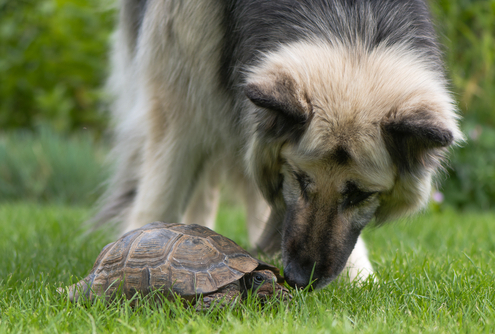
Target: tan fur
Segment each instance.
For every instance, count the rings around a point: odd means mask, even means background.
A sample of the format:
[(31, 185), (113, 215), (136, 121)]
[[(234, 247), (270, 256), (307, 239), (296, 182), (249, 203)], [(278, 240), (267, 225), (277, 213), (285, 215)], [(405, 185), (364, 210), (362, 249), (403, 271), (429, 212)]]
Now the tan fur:
[[(246, 83), (261, 83), (266, 86), (278, 80), (278, 75), (292, 77), (300, 91), (307, 95), (312, 104), (313, 120), (300, 143), (285, 155), (290, 158), (299, 157), (299, 164), (318, 164), (317, 160), (337, 146), (343, 144), (350, 152), (355, 163), (351, 168), (342, 168), (342, 172), (326, 172), (321, 178), (345, 179), (351, 176), (359, 179), (363, 186), (372, 191), (381, 191), (385, 200), (397, 202), (389, 214), (392, 218), (417, 211), (425, 205), (430, 195), (431, 181), (434, 171), (427, 171), (422, 180), (403, 178), (398, 177), (384, 143), (380, 125), (393, 109), (397, 110), (397, 118), (402, 114), (412, 113), (425, 108), (435, 116), (440, 124), (453, 131), (455, 142), (461, 141), (463, 137), (457, 125), (458, 118), (453, 100), (445, 87), (444, 79), (414, 55), (414, 53), (398, 46), (394, 48), (378, 48), (369, 53), (363, 50), (341, 46), (334, 46), (318, 41), (314, 43), (303, 42), (281, 47), (278, 52), (266, 55), (260, 66), (251, 70)], [(252, 164), (250, 157), (257, 143), (254, 137), (246, 157), (253, 173), (257, 166)]]

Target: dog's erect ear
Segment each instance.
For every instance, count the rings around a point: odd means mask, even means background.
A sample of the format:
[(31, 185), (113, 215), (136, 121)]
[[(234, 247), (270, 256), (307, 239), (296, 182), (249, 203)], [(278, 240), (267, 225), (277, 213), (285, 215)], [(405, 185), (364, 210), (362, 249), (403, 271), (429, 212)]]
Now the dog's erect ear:
[(428, 168), (437, 167), (440, 163), (446, 148), (454, 142), (454, 136), (452, 131), (447, 128), (440, 118), (438, 114), (425, 109), (421, 109), (413, 112), (401, 113), (395, 110), (389, 113), (382, 122), (382, 128), (387, 148), (393, 160), (399, 168), (399, 172), (413, 172), (416, 168), (420, 166)]
[(293, 78), (287, 75), (278, 75), (277, 77), (265, 78), (257, 82), (251, 82), (246, 85), (244, 91), (246, 96), (257, 106), (261, 108), (257, 112), (256, 116), (258, 124), (258, 130), (263, 136), (267, 136), (271, 139), (280, 139), (292, 141), (297, 141), (304, 131), (312, 115), (312, 108), (307, 94), (296, 83)]

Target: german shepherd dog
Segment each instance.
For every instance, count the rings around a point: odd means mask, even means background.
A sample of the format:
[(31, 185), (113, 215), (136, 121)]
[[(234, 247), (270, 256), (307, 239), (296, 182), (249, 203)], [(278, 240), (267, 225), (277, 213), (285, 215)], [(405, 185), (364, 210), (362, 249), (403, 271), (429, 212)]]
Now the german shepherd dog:
[(115, 128), (115, 145), (113, 153), (116, 169), (95, 222), (120, 221), (124, 230), (131, 230), (156, 220), (213, 225), (219, 198), (219, 183), (229, 183), (242, 194), (246, 205), (249, 236), (255, 248), (267, 252), (281, 251), (287, 281), (291, 286), (306, 287), (313, 278), (315, 288), (324, 287), (347, 267), (350, 278), (364, 278), (373, 271), (359, 233), (371, 221), (382, 222), (420, 210), (429, 200), (433, 175), (442, 167), (448, 147), (462, 140), (455, 105), (447, 87), (440, 51), (425, 0), (122, 0), (119, 24), (115, 37), (110, 85), (115, 98), (113, 117)]

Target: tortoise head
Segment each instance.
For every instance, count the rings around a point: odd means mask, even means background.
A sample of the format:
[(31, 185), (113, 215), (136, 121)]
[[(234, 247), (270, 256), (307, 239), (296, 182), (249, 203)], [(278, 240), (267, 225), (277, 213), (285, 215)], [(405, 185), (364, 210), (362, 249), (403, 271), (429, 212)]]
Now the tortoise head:
[(256, 270), (252, 272), (245, 275), (242, 280), (241, 287), (243, 295), (245, 295), (250, 291), (254, 294), (259, 298), (263, 300), (267, 299), (274, 295), (281, 299), (285, 301), (290, 301), (292, 297), (287, 289), (282, 285), (277, 283), (278, 279), (277, 275), (270, 270)]

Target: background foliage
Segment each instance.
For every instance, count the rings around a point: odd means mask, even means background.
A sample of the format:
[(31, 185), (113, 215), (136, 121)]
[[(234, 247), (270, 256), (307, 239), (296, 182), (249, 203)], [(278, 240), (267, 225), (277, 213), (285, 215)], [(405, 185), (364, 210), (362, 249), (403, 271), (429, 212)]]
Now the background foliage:
[(462, 126), (467, 138), (467, 143), (461, 148), (454, 151), (449, 170), (449, 178), (443, 182), (443, 190), (446, 202), (459, 208), (476, 208), (486, 209), (495, 207), (495, 21), (495, 0), (430, 0), (431, 6), (445, 50), (444, 54), (448, 72), (464, 118)]
[(2, 80), (0, 87), (0, 129), (25, 128), (34, 128), (41, 123), (48, 123), (57, 131), (71, 131), (86, 126), (101, 131), (105, 126), (105, 116), (100, 112), (103, 99), (102, 87), (107, 73), (107, 48), (115, 10), (103, 1), (91, 0), (26, 0), (18, 1), (0, 0), (0, 76)]
[[(16, 1), (0, 0), (0, 200), (31, 199), (50, 201), (54, 199), (71, 203), (90, 203), (99, 193), (97, 186), (104, 177), (104, 171), (101, 167), (105, 146), (101, 135), (107, 127), (107, 105), (103, 87), (108, 71), (108, 46), (117, 11), (115, 0), (28, 0)], [(489, 208), (495, 206), (495, 53), (495, 0), (430, 0), (431, 8), (443, 44), (447, 70), (463, 116), (463, 129), (469, 139), (463, 148), (455, 150), (448, 172), (449, 176), (442, 180), (445, 202), (459, 208)], [(84, 129), (91, 134), (80, 137), (79, 132)], [(91, 136), (99, 139), (97, 146)], [(70, 162), (61, 162), (66, 157)], [(27, 128), (32, 134), (25, 133)]]

